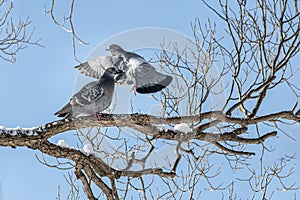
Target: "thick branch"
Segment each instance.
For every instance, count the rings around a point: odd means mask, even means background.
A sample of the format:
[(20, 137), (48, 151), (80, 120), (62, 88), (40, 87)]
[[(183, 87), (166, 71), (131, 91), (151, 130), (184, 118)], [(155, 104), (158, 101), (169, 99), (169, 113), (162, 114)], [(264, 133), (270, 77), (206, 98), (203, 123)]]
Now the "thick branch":
[[(170, 124), (185, 123), (200, 122), (205, 119), (216, 119), (225, 122), (235, 124), (239, 124), (243, 126), (260, 123), (260, 122), (273, 121), (280, 119), (291, 120), (296, 122), (300, 122), (300, 117), (295, 115), (290, 111), (284, 111), (250, 119), (231, 117), (226, 116), (220, 111), (210, 111), (212, 112), (207, 112), (200, 115), (164, 118), (150, 115), (140, 114), (133, 114), (135, 115), (125, 114), (111, 115), (100, 117), (100, 121), (96, 121), (94, 117), (86, 117), (79, 119), (64, 119), (52, 122), (37, 128), (29, 131), (25, 129), (0, 129), (0, 146), (10, 146), (14, 147), (19, 146), (27, 146), (31, 147), (35, 144), (47, 139), (59, 133), (67, 131), (90, 127), (97, 127), (101, 126), (108, 127), (114, 126), (119, 127), (130, 127), (151, 135), (158, 137), (157, 134), (164, 133), (161, 137), (168, 139), (175, 138), (176, 132), (170, 130), (166, 131), (157, 131), (159, 130), (150, 124)], [(203, 138), (202, 132), (198, 132), (194, 137)], [(243, 141), (250, 141), (248, 138)], [(226, 135), (221, 137), (227, 137)], [(229, 139), (228, 137), (223, 139)]]
[[(196, 116), (189, 116), (165, 118), (142, 114), (135, 114), (131, 115), (127, 114), (101, 116), (99, 122), (93, 117), (86, 117), (79, 119), (64, 119), (49, 123), (45, 125), (29, 131), (28, 129), (0, 129), (0, 146), (9, 146), (13, 147), (22, 146), (26, 146), (33, 149), (38, 149), (42, 152), (55, 157), (62, 158), (66, 158), (76, 162), (91, 163), (93, 168), (99, 173), (99, 176), (108, 176), (110, 173), (110, 177), (121, 176), (124, 174), (112, 169), (99, 159), (93, 156), (89, 158), (84, 154), (78, 150), (66, 148), (62, 148), (48, 142), (48, 138), (62, 132), (81, 128), (105, 126), (125, 127), (126, 126), (157, 139), (159, 138), (163, 139), (181, 141), (197, 140), (206, 141), (216, 145), (221, 141), (230, 141), (248, 144), (259, 144), (264, 142), (264, 140), (270, 137), (276, 136), (277, 132), (274, 131), (258, 138), (244, 138), (239, 135), (247, 131), (246, 125), (252, 124), (256, 124), (260, 122), (270, 121), (274, 121), (279, 118), (290, 120), (299, 121), (300, 117), (295, 115), (291, 112), (285, 111), (251, 119), (229, 117), (218, 111), (212, 111)], [(224, 121), (228, 123), (239, 124), (243, 127), (229, 132), (211, 133), (202, 131), (205, 127), (209, 128), (210, 126), (205, 123), (204, 125), (190, 133), (186, 134), (172, 130), (162, 130), (151, 124), (173, 124), (185, 122), (187, 123), (196, 122), (200, 122), (205, 119), (213, 119), (213, 124)], [(161, 174), (161, 171), (154, 171), (150, 174)], [(169, 174), (165, 174), (165, 176), (170, 176)]]

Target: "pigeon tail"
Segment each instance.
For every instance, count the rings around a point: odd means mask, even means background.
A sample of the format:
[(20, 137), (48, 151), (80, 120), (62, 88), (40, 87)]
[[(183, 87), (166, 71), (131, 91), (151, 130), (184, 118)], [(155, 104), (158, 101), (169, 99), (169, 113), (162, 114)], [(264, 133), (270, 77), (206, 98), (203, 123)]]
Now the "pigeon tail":
[(164, 79), (157, 83), (150, 83), (144, 84), (136, 88), (136, 92), (141, 93), (139, 94), (144, 94), (153, 93), (157, 92), (167, 87), (171, 82), (173, 78), (171, 76), (167, 75), (162, 75), (165, 76)]
[(70, 103), (69, 103), (66, 105), (61, 109), (55, 113), (53, 114), (56, 115), (59, 117), (67, 117), (71, 115), (72, 111), (72, 107)]

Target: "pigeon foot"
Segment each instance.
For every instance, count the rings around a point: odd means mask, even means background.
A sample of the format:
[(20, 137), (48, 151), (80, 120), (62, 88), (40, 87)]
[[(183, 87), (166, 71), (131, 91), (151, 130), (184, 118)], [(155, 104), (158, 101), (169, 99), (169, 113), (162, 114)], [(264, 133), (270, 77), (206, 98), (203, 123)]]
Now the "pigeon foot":
[(135, 97), (136, 95), (136, 83), (134, 83), (132, 88), (131, 88), (130, 92), (134, 92)]
[(95, 114), (94, 114), (98, 121), (102, 120), (100, 119), (103, 118), (110, 116), (109, 114), (105, 113), (96, 112)]

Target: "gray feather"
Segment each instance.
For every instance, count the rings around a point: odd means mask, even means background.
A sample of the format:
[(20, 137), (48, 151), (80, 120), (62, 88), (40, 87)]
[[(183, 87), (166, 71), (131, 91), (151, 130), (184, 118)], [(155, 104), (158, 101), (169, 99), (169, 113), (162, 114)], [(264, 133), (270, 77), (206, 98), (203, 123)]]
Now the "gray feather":
[(88, 115), (92, 114), (96, 112), (100, 112), (108, 108), (111, 103), (114, 90), (114, 75), (119, 73), (121, 73), (114, 68), (107, 68), (101, 78), (97, 81), (91, 82), (82, 87), (77, 93), (73, 95), (68, 103), (62, 109), (55, 113), (58, 117), (65, 117), (70, 116), (77, 117), (81, 115)]

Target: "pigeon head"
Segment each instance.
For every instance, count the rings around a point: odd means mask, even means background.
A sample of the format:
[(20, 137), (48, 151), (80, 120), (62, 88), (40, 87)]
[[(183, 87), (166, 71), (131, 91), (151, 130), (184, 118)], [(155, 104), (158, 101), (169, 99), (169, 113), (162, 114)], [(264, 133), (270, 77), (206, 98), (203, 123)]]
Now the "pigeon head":
[(119, 76), (124, 74), (124, 71), (123, 71), (119, 69), (113, 68), (115, 67), (111, 67), (106, 69), (104, 74), (114, 78), (115, 76)]
[(113, 45), (110, 45), (108, 49), (105, 50), (110, 51), (113, 56), (123, 54), (121, 53), (125, 53), (125, 50), (120, 47), (120, 46), (116, 44), (111, 44)]

